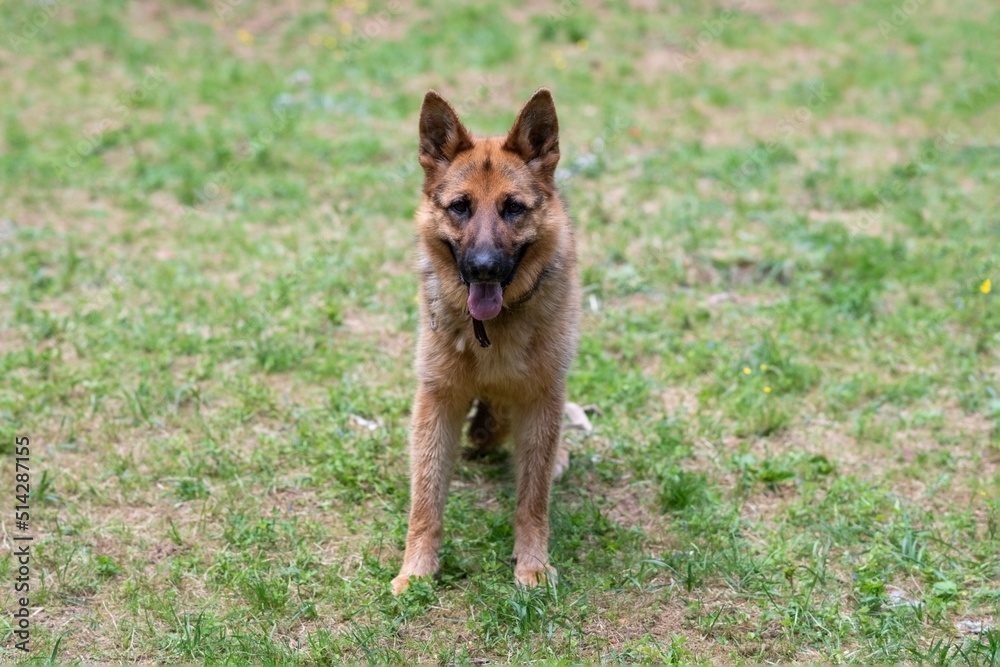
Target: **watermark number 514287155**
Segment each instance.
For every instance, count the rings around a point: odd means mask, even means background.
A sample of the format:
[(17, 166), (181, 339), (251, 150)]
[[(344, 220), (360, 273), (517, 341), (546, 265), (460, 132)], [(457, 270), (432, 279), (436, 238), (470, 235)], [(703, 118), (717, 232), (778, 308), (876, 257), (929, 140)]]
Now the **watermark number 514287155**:
[(30, 544), (32, 537), (29, 531), (30, 511), (30, 444), (28, 436), (15, 437), (14, 504), (15, 533), (12, 535), (14, 556), (13, 568), (14, 578), (14, 590), (13, 635), (15, 639), (15, 648), (25, 652), (29, 651), (30, 631)]

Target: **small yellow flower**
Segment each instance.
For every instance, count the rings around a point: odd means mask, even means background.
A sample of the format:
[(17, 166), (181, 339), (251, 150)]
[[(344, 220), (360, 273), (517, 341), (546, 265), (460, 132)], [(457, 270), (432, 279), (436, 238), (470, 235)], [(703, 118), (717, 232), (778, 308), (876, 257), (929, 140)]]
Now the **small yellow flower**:
[(764, 393), (768, 393), (767, 394), (771, 393), (771, 389), (769, 386), (765, 386), (763, 389)]
[(246, 45), (253, 44), (254, 38), (251, 33), (244, 29), (239, 29), (237, 32), (237, 36), (240, 42)]
[(743, 372), (746, 376), (747, 375), (751, 374), (752, 371), (750, 367), (749, 368), (748, 366), (743, 368)]
[(354, 11), (358, 14), (363, 14), (367, 9), (367, 4), (364, 0), (360, 0), (362, 1), (356, 3), (354, 7)]
[(586, 51), (589, 47), (589, 41), (585, 39), (581, 39), (576, 43), (576, 47), (581, 51)]
[(340, 30), (341, 34), (346, 36), (351, 34), (353, 30), (353, 26), (349, 23), (343, 21), (340, 26)]
[(766, 371), (768, 367), (768, 365), (766, 364), (761, 364), (760, 366), (760, 370), (762, 371)]
[(988, 277), (980, 286), (980, 291), (984, 294), (989, 294), (991, 291), (991, 281)]
[(555, 67), (561, 70), (567, 68), (567, 62), (561, 51), (553, 51), (552, 55), (552, 59)]
[(329, 36), (324, 39), (324, 44), (326, 48), (331, 50), (335, 48), (338, 43), (337, 39), (331, 36)]

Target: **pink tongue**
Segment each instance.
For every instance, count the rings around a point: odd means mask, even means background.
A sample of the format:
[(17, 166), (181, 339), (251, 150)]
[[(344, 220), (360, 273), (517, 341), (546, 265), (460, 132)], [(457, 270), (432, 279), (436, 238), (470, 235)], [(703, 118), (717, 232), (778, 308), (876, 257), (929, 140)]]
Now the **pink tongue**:
[(491, 319), (497, 316), (501, 309), (503, 298), (500, 283), (471, 283), (468, 300), (468, 307), (473, 318), (482, 321)]

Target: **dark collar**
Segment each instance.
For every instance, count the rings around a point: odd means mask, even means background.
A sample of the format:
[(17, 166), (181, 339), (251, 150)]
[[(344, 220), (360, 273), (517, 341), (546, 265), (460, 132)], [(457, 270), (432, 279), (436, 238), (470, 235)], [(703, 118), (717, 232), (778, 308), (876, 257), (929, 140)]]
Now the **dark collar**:
[(535, 294), (539, 288), (542, 282), (550, 273), (549, 267), (545, 266), (539, 274), (531, 288), (517, 299), (508, 305), (509, 308), (515, 308), (528, 302)]

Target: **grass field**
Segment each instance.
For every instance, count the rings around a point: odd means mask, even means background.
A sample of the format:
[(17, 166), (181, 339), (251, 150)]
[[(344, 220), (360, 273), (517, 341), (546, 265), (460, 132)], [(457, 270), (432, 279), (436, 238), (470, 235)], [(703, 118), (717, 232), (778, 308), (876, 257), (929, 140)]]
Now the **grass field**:
[[(59, 660), (334, 664), (343, 660), (463, 662), (553, 660), (733, 664), (777, 661), (1000, 664), (1000, 6), (974, 0), (657, 2), (650, 0), (452, 3), (435, 0), (109, 2), (5, 0), (0, 7), (0, 447), (3, 456), (0, 546), (0, 658), (21, 659), (14, 647), (14, 438), (31, 441), (31, 656)], [(408, 502), (406, 451), (416, 324), (413, 220), (421, 177), (416, 161), (416, 120), (423, 93), (432, 86), (451, 100), (474, 132), (504, 133), (522, 102), (541, 84), (553, 89), (562, 127), (561, 183), (577, 224), (585, 298), (584, 334), (570, 381), (570, 399), (593, 410), (594, 432), (567, 431), (572, 468), (553, 490), (551, 558), (561, 577), (555, 590), (516, 590), (511, 569), (513, 477), (510, 459), (460, 462), (449, 500), (441, 577), (393, 598), (388, 585), (401, 560)]]

